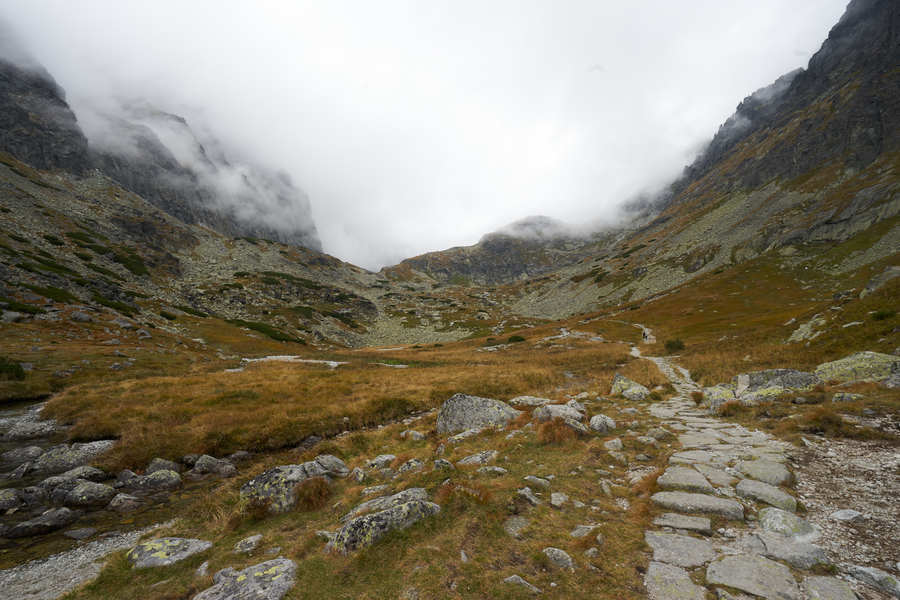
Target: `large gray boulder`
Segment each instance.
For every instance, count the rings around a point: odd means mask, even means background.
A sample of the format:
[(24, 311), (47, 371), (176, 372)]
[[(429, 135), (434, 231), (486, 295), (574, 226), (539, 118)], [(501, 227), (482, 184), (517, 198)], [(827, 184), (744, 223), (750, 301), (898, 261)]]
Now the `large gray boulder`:
[(896, 598), (900, 598), (900, 578), (877, 568), (857, 565), (850, 565), (848, 569), (849, 574), (860, 581), (878, 589)]
[(127, 487), (149, 491), (172, 491), (181, 487), (182, 483), (181, 477), (177, 472), (165, 469), (163, 469), (144, 476), (140, 476), (129, 479), (126, 482)]
[(211, 474), (223, 477), (231, 477), (237, 474), (237, 469), (230, 461), (223, 459), (218, 459), (209, 455), (202, 455), (196, 461), (191, 472), (201, 475)]
[(240, 571), (231, 568), (227, 568), (218, 572), (214, 575), (214, 585), (195, 596), (193, 600), (280, 600), (296, 583), (296, 566), (294, 562), (287, 559), (279, 558), (248, 567)]
[(454, 433), (488, 427), (502, 427), (520, 415), (521, 411), (516, 410), (505, 403), (497, 400), (458, 393), (444, 402), (438, 414), (436, 426), (438, 434)]
[(589, 422), (590, 428), (593, 431), (601, 434), (610, 432), (616, 428), (616, 424), (614, 420), (606, 415), (602, 414), (592, 416)]
[(85, 443), (65, 444), (52, 447), (39, 456), (32, 465), (32, 471), (39, 474), (52, 474), (65, 472), (76, 467), (88, 464), (110, 449), (114, 444), (115, 440), (103, 440)]
[(145, 474), (151, 474), (157, 471), (165, 470), (169, 470), (177, 472), (180, 470), (179, 465), (173, 461), (157, 457), (157, 458), (152, 459), (145, 471)]
[(326, 548), (346, 555), (358, 549), (369, 546), (375, 543), (391, 531), (405, 529), (423, 519), (436, 514), (441, 510), (437, 504), (421, 500), (413, 500), (382, 511), (354, 518), (344, 525), (332, 538)]
[(647, 398), (650, 394), (649, 389), (642, 385), (616, 373), (613, 380), (610, 393), (612, 395), (621, 395), (630, 400), (635, 401), (641, 401)]
[(558, 405), (560, 404), (548, 404), (535, 409), (532, 414), (533, 418), (540, 422), (545, 422), (556, 418), (565, 419), (571, 419), (577, 421), (581, 421), (584, 417), (584, 412), (579, 410), (575, 407), (568, 404)]
[(84, 480), (74, 480), (76, 484), (68, 491), (62, 502), (67, 506), (76, 507), (96, 507), (106, 505), (116, 494), (115, 489), (107, 485)]
[(252, 502), (264, 502), (269, 504), (269, 511), (273, 513), (282, 513), (291, 509), (297, 503), (296, 488), (298, 484), (312, 477), (346, 477), (349, 473), (348, 467), (337, 457), (330, 455), (319, 455), (314, 460), (301, 464), (283, 465), (275, 467), (264, 472), (245, 483), (240, 490), (241, 499)]
[(141, 542), (129, 551), (126, 556), (132, 563), (135, 569), (168, 566), (194, 555), (207, 550), (212, 547), (212, 543), (204, 540), (169, 537)]
[(19, 507), (25, 503), (22, 491), (14, 488), (0, 489), (0, 512)]
[(411, 488), (392, 495), (381, 496), (367, 501), (360, 504), (343, 516), (340, 521), (345, 522), (368, 513), (381, 511), (402, 504), (416, 500), (427, 500), (428, 497), (427, 492), (424, 488)]
[(890, 377), (895, 364), (900, 363), (900, 357), (876, 352), (866, 351), (856, 353), (838, 360), (820, 364), (816, 369), (816, 375), (825, 381), (855, 382), (860, 381), (880, 381)]
[(821, 379), (812, 373), (789, 369), (771, 369), (736, 375), (732, 380), (736, 396), (741, 396), (749, 392), (757, 392), (762, 389), (779, 388), (783, 390), (800, 391), (806, 391), (822, 383)]

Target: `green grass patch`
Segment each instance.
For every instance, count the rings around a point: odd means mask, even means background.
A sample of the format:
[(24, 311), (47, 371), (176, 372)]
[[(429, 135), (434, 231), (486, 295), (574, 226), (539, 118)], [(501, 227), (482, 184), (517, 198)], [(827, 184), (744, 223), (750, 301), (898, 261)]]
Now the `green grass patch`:
[(667, 352), (672, 353), (678, 352), (684, 349), (685, 345), (681, 339), (676, 338), (674, 339), (666, 340), (664, 344)]
[(139, 276), (145, 276), (149, 274), (149, 272), (142, 258), (132, 250), (126, 248), (126, 250), (115, 252), (112, 259), (123, 266), (133, 274)]
[(100, 266), (93, 264), (87, 264), (86, 267), (96, 272), (106, 276), (121, 281), (125, 280), (122, 276), (110, 270)]
[(0, 356), (0, 379), (20, 381), (25, 378), (25, 371), (19, 362)]
[(228, 323), (256, 331), (265, 335), (277, 341), (293, 342), (305, 345), (305, 341), (290, 335), (272, 326), (265, 323), (242, 320), (243, 319), (228, 319)]
[(876, 311), (872, 314), (872, 318), (877, 321), (886, 320), (892, 318), (897, 314), (896, 310), (890, 309), (882, 309)]
[(40, 295), (60, 303), (74, 303), (79, 302), (79, 299), (74, 295), (68, 291), (53, 286), (44, 287), (26, 284), (25, 287)]
[(55, 246), (62, 246), (66, 243), (54, 235), (46, 234), (42, 236), (45, 240)]
[(174, 305), (174, 309), (175, 308), (183, 312), (197, 317), (204, 318), (209, 316), (208, 314), (198, 309), (195, 309), (189, 306), (183, 305)]
[(18, 302), (8, 298), (0, 298), (7, 306), (7, 310), (30, 314), (42, 314), (45, 312), (42, 308), (31, 305)]
[(167, 320), (171, 321), (175, 321), (178, 317), (174, 314), (164, 310), (161, 310), (159, 313), (161, 317), (162, 317)]
[(133, 316), (137, 310), (135, 306), (122, 302), (110, 299), (96, 292), (94, 292), (92, 297), (93, 301), (101, 305), (115, 310), (128, 316)]

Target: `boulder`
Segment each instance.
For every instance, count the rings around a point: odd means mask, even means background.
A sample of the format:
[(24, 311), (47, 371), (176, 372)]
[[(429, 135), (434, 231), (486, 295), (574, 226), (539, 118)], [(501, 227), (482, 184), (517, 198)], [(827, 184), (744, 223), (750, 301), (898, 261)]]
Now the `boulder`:
[(737, 465), (738, 470), (748, 477), (754, 479), (773, 485), (785, 485), (791, 482), (792, 474), (782, 463), (759, 459), (758, 460), (742, 461)]
[(69, 317), (71, 321), (78, 323), (87, 323), (93, 320), (91, 316), (85, 312), (76, 310), (71, 313)]
[(808, 600), (857, 600), (857, 596), (850, 585), (843, 581), (834, 577), (822, 576), (810, 576), (803, 579), (802, 586)]
[(545, 405), (554, 402), (550, 399), (531, 396), (520, 396), (510, 400), (509, 404), (513, 406), (530, 407), (536, 407)]
[(616, 424), (613, 419), (603, 414), (598, 414), (591, 417), (589, 424), (592, 431), (602, 434), (610, 432), (616, 428)]
[(46, 534), (57, 530), (67, 526), (74, 522), (78, 517), (78, 513), (67, 508), (55, 508), (47, 511), (37, 517), (17, 524), (9, 528), (3, 535), (8, 538), (20, 538)]
[(555, 418), (566, 419), (572, 419), (579, 422), (584, 417), (584, 413), (571, 406), (567, 405), (550, 404), (538, 407), (532, 413), (533, 418), (540, 422), (544, 422), (549, 421)]
[(269, 503), (269, 510), (274, 513), (287, 512), (297, 503), (296, 488), (299, 483), (313, 477), (346, 477), (349, 473), (347, 466), (338, 458), (331, 455), (319, 455), (313, 460), (302, 464), (284, 465), (270, 469), (253, 478), (243, 485), (240, 490), (240, 497), (244, 500)]
[(428, 498), (426, 490), (422, 488), (411, 488), (392, 495), (381, 496), (367, 501), (360, 504), (339, 519), (346, 522), (365, 514), (384, 510), (402, 504), (417, 500), (424, 501)]
[(44, 450), (38, 446), (26, 446), (9, 450), (0, 454), (0, 462), (10, 465), (19, 465), (34, 460), (42, 454)]
[(437, 514), (440, 510), (439, 505), (423, 500), (413, 500), (381, 511), (354, 518), (337, 531), (326, 548), (346, 555), (355, 550), (372, 545), (391, 531), (406, 529), (424, 518)]
[(895, 364), (900, 363), (900, 357), (876, 352), (866, 351), (853, 354), (838, 360), (821, 364), (816, 369), (816, 375), (825, 381), (855, 382), (864, 381), (878, 382), (890, 377)]
[(243, 539), (236, 543), (234, 547), (234, 553), (248, 554), (252, 552), (257, 548), (263, 537), (260, 533)]
[(457, 393), (444, 402), (438, 414), (436, 426), (438, 434), (455, 433), (467, 430), (495, 426), (495, 427), (504, 426), (512, 420), (519, 416), (521, 412), (500, 401)]
[(420, 471), (424, 469), (424, 462), (418, 459), (413, 458), (407, 461), (400, 466), (397, 470), (397, 475), (409, 472), (416, 472)]
[(494, 450), (486, 450), (464, 458), (455, 463), (457, 467), (461, 466), (484, 465), (494, 461), (498, 457), (498, 452)]
[(521, 587), (533, 594), (538, 595), (542, 593), (540, 589), (529, 583), (519, 575), (511, 575), (503, 580), (504, 583)]
[(707, 569), (706, 578), (708, 583), (715, 585), (722, 585), (768, 599), (779, 600), (800, 600), (801, 595), (795, 579), (787, 567), (771, 560), (762, 557), (750, 555), (737, 555), (724, 557), (710, 564)]
[(32, 466), (33, 471), (39, 474), (48, 474), (61, 473), (82, 465), (86, 465), (110, 449), (114, 444), (115, 440), (102, 440), (85, 443), (66, 444), (55, 446), (47, 450), (36, 459)]
[(218, 459), (209, 455), (201, 455), (193, 465), (192, 472), (201, 475), (211, 474), (223, 477), (231, 477), (237, 474), (237, 469), (230, 461), (223, 459)]
[(136, 569), (166, 566), (174, 564), (191, 556), (205, 551), (212, 547), (212, 543), (204, 540), (169, 537), (141, 542), (125, 554)]
[(177, 472), (169, 470), (160, 470), (144, 476), (138, 476), (127, 481), (127, 486), (148, 491), (171, 491), (180, 488), (182, 484), (181, 476)]
[(250, 566), (240, 571), (231, 568), (227, 568), (218, 572), (214, 576), (214, 585), (195, 596), (192, 600), (280, 600), (296, 583), (295, 573), (296, 567), (295, 563), (287, 559), (279, 558)]
[(569, 554), (560, 549), (552, 547), (547, 547), (542, 551), (543, 553), (551, 564), (559, 568), (571, 571), (574, 571), (574, 563)]
[(807, 391), (824, 382), (815, 374), (791, 369), (771, 369), (736, 375), (732, 380), (735, 395), (739, 397), (751, 392), (757, 392), (764, 389), (779, 388), (783, 390), (802, 391)]
[(151, 474), (157, 471), (168, 470), (177, 472), (180, 471), (179, 465), (173, 461), (160, 458), (153, 458), (145, 471), (145, 474)]
[(896, 598), (900, 598), (900, 579), (886, 572), (874, 567), (869, 567), (857, 565), (850, 565), (848, 569), (849, 574), (858, 580), (890, 595)]
[(122, 493), (119, 493), (110, 501), (107, 507), (109, 509), (121, 513), (131, 512), (138, 509), (141, 505), (140, 499), (135, 496)]
[(14, 488), (8, 488), (0, 490), (0, 512), (2, 512), (19, 507), (25, 504), (22, 491)]
[(635, 401), (641, 401), (645, 399), (650, 395), (650, 391), (646, 387), (631, 380), (617, 373), (616, 373), (613, 380), (610, 393), (612, 395), (621, 395), (630, 400)]
[(81, 507), (96, 507), (105, 505), (116, 495), (116, 491), (111, 487), (107, 485), (84, 480), (75, 480), (76, 484), (66, 495), (63, 502), (66, 506)]
[(15, 422), (4, 432), (0, 434), (0, 441), (13, 441), (11, 442), (30, 440), (49, 436), (58, 430), (58, 426), (54, 420), (35, 420), (26, 418)]
[(367, 467), (371, 469), (381, 469), (389, 467), (396, 458), (396, 456), (392, 454), (383, 454), (376, 457), (367, 463)]
[(800, 542), (778, 533), (763, 531), (753, 535), (762, 544), (763, 550), (759, 553), (766, 557), (783, 561), (797, 568), (808, 569), (820, 564), (829, 564), (823, 549), (807, 542)]
[(702, 474), (692, 468), (677, 466), (670, 466), (657, 480), (657, 484), (661, 489), (682, 490), (691, 492), (710, 493), (714, 493), (715, 490)]

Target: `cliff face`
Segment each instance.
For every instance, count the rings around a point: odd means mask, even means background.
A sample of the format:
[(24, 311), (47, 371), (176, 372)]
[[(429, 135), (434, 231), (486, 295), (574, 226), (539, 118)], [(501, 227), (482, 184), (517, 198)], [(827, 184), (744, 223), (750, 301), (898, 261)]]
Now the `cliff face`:
[[(8, 45), (0, 40), (0, 148), (37, 168), (44, 169), (61, 169), (82, 175), (90, 166), (87, 148), (87, 141), (65, 99), (64, 92), (47, 71), (38, 65), (18, 66), (9, 60)], [(0, 29), (1, 39), (5, 33)]]
[(47, 71), (23, 50), (20, 43), (0, 23), (0, 150), (38, 169), (56, 169), (82, 176), (95, 167), (166, 212), (189, 224), (202, 224), (228, 236), (260, 238), (322, 250), (307, 196), (292, 183), (288, 176), (251, 163), (230, 162), (220, 144), (211, 134), (200, 140), (184, 118), (160, 111), (141, 103), (121, 106), (114, 114), (90, 114), (81, 124), (67, 102), (64, 91)]

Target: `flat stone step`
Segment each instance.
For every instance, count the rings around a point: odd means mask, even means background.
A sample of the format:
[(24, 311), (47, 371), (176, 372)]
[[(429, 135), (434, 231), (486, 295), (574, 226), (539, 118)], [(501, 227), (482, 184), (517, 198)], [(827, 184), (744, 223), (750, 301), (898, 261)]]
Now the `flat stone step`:
[(744, 555), (727, 556), (710, 564), (707, 569), (706, 577), (709, 584), (723, 585), (771, 600), (798, 600), (802, 597), (796, 581), (788, 568), (781, 564), (759, 556)]
[(680, 530), (692, 531), (706, 535), (712, 535), (711, 523), (710, 519), (705, 517), (692, 516), (675, 513), (664, 513), (654, 519), (653, 524), (662, 527), (668, 527)]
[(651, 562), (644, 578), (644, 583), (649, 600), (706, 600), (706, 589), (693, 583), (687, 571), (678, 567), (658, 562)]
[(681, 490), (693, 492), (708, 493), (714, 493), (714, 488), (701, 473), (694, 469), (687, 467), (673, 466), (668, 468), (657, 480), (658, 486), (663, 489), (674, 490)]
[(707, 563), (716, 558), (717, 554), (712, 545), (707, 541), (685, 535), (672, 533), (645, 532), (645, 541), (653, 549), (653, 560), (681, 567), (696, 567)]
[(769, 504), (770, 505), (791, 512), (795, 512), (797, 507), (796, 503), (796, 499), (777, 487), (752, 479), (745, 479), (738, 483), (735, 489), (738, 496)]
[(744, 514), (742, 505), (736, 501), (702, 494), (676, 491), (658, 492), (650, 497), (653, 503), (663, 508), (680, 512), (710, 514), (718, 515), (733, 520), (744, 520)]

